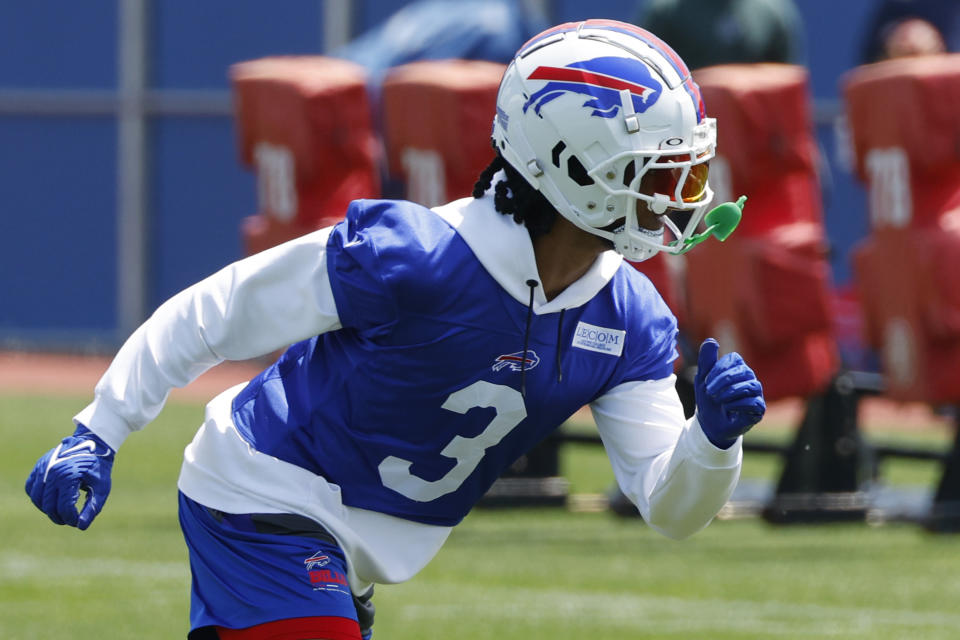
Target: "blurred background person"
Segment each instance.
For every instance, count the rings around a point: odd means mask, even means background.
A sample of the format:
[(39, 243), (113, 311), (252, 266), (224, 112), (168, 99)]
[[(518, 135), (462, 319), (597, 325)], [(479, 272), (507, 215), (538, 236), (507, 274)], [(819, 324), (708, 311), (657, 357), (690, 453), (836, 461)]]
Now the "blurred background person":
[(955, 0), (883, 0), (876, 7), (865, 31), (866, 37), (863, 44), (862, 63), (868, 63), (900, 57), (941, 53), (949, 51), (960, 51), (960, 3)]
[(792, 0), (649, 0), (641, 5), (633, 22), (659, 35), (694, 69), (717, 64), (767, 62), (804, 64), (805, 50), (801, 18)]
[(405, 6), (381, 23), (361, 34), (334, 54), (362, 65), (370, 72), (374, 83), (379, 82), (389, 68), (420, 60), (462, 59), (473, 60), (487, 60), (506, 64), (527, 40), (547, 27), (545, 19), (527, 7), (526, 3), (507, 0), (471, 0), (455, 2), (450, 0), (422, 0)]

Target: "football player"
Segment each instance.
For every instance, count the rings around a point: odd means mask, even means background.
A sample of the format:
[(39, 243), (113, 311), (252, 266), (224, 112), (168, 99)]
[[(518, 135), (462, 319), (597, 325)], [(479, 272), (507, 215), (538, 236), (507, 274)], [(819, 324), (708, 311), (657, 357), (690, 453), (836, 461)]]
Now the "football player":
[[(293, 344), (255, 379), (225, 391), (207, 405), (205, 420), (186, 450), (179, 482), (180, 517), (192, 571), (190, 638), (370, 638), (373, 584), (407, 581), (427, 564), (457, 525), (507, 467), (585, 405), (590, 406), (620, 487), (651, 527), (673, 538), (686, 538), (707, 525), (729, 497), (740, 475), (742, 434), (761, 419), (765, 408), (760, 382), (735, 352), (718, 358), (718, 343), (708, 339), (699, 350), (695, 417), (686, 421), (675, 390), (676, 320), (645, 276), (626, 264), (661, 252), (680, 253), (699, 241), (696, 232), (711, 196), (706, 167), (715, 150), (715, 126), (684, 63), (657, 36), (615, 21), (591, 20), (557, 26), (528, 41), (507, 68), (499, 90), (492, 137), (496, 158), (477, 183), (473, 196), (431, 210), (407, 201), (354, 201), (342, 222), (235, 263), (168, 300), (127, 340), (96, 387), (93, 402), (74, 417), (76, 431), (39, 460), (25, 487), (31, 498), (54, 522), (86, 529), (108, 498), (113, 457), (127, 436), (157, 417), (169, 392), (225, 359), (250, 359)], [(79, 513), (75, 505), (82, 489), (89, 495)]]

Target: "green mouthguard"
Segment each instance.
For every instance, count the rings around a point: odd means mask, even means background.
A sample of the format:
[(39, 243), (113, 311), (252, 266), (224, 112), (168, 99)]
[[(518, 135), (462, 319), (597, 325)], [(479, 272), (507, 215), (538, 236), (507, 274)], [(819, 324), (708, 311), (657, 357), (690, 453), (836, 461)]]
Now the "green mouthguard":
[(699, 234), (694, 235), (684, 241), (684, 245), (680, 253), (684, 253), (712, 236), (716, 237), (720, 242), (724, 241), (731, 235), (738, 225), (741, 219), (746, 196), (742, 196), (735, 202), (727, 202), (719, 205), (707, 213), (704, 219), (706, 230)]

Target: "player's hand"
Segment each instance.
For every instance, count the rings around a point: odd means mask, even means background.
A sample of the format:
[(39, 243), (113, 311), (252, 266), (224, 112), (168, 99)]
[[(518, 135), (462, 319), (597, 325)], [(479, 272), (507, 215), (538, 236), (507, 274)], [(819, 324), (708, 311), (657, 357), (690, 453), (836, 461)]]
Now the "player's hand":
[(726, 449), (733, 445), (737, 438), (762, 419), (766, 408), (761, 385), (755, 374), (746, 364), (741, 356), (734, 352), (726, 354), (718, 360), (718, 342), (710, 337), (701, 345), (698, 358), (698, 370), (694, 381), (697, 417), (706, 436), (718, 448)]
[[(33, 503), (56, 524), (65, 524), (85, 530), (103, 507), (111, 487), (111, 473), (115, 452), (101, 439), (80, 424), (73, 435), (63, 439), (61, 443), (39, 459), (27, 480), (25, 488)], [(81, 490), (86, 493), (86, 500), (78, 514), (77, 506)]]

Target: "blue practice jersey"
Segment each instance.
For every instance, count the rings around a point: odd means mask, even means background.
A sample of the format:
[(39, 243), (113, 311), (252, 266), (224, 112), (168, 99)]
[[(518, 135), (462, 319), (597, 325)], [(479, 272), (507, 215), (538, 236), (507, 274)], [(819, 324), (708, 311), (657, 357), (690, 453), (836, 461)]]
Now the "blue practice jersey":
[(393, 201), (356, 201), (330, 235), (327, 248), (327, 269), (342, 328), (295, 344), (237, 395), (233, 403), (236, 428), (257, 450), (314, 472), (340, 487), (344, 504), (428, 524), (451, 526), (459, 522), (505, 469), (581, 408), (619, 384), (635, 380), (659, 380), (671, 375), (676, 354), (676, 321), (646, 277), (624, 263), (605, 287), (587, 303), (559, 312), (532, 316), (527, 330), (528, 306), (509, 295), (489, 274), (456, 230), (436, 213), (413, 203)]

